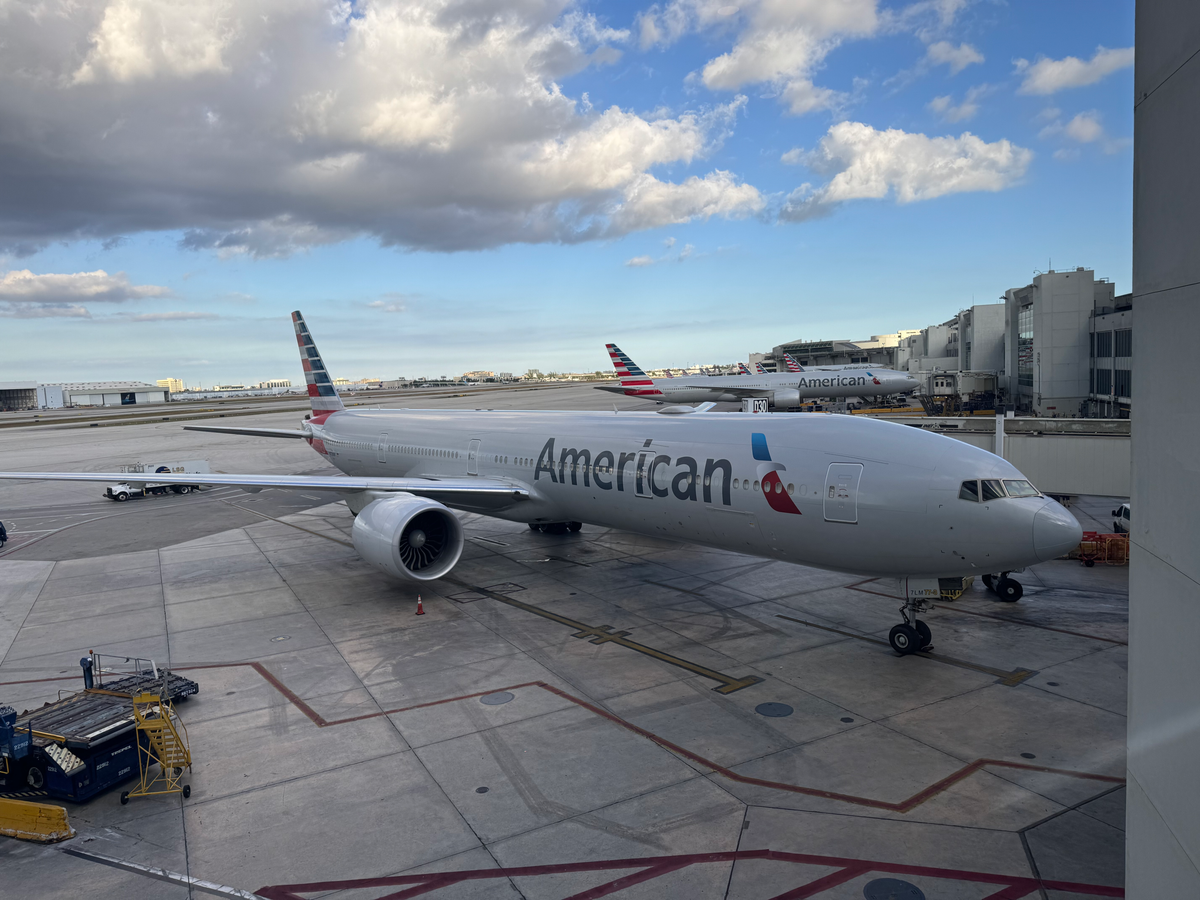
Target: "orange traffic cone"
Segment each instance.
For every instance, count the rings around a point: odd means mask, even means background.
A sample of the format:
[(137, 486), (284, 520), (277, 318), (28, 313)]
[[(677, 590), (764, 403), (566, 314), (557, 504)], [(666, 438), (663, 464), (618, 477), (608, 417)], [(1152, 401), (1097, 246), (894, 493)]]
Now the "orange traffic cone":
[(418, 601), (416, 615), (424, 615), (425, 613), (420, 595), (419, 594)]

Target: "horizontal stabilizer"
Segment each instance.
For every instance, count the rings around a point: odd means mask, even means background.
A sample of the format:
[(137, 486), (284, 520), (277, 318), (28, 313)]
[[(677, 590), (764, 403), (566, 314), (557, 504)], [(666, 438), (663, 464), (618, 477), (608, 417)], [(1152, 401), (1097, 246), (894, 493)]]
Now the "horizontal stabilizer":
[(291, 429), (252, 428), (228, 426), (185, 425), (183, 429), (196, 431), (279, 438), (298, 438), (302, 439), (312, 437), (311, 432)]

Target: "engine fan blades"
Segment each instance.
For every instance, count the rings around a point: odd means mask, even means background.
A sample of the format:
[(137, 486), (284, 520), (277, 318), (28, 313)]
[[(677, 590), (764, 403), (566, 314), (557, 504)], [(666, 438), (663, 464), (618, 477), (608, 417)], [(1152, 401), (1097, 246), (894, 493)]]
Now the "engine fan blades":
[(441, 513), (430, 510), (420, 514), (412, 519), (405, 528), (399, 541), (398, 551), (402, 562), (409, 570), (415, 572), (427, 568), (438, 560), (448, 543), (448, 529)]

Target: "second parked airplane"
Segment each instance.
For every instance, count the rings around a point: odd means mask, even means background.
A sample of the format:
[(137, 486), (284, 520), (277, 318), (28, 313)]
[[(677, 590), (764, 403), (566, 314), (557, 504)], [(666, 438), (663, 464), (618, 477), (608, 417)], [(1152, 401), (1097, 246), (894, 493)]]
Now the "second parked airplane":
[(918, 385), (917, 380), (907, 373), (878, 368), (809, 370), (790, 372), (708, 376), (690, 376), (653, 380), (614, 344), (606, 344), (619, 378), (619, 385), (595, 385), (599, 389), (663, 403), (736, 402), (750, 398), (766, 398), (771, 406), (782, 409), (798, 406), (803, 400), (820, 398), (873, 397), (912, 392)]

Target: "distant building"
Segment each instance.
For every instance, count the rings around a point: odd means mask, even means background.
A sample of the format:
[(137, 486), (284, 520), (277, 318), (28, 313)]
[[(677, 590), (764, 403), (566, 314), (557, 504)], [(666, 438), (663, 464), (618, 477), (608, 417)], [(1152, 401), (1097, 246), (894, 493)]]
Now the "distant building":
[(174, 378), (168, 378), (164, 379), (158, 379), (156, 382), (157, 386), (166, 388), (171, 393), (178, 393), (183, 391), (184, 387), (183, 383), (180, 379)]
[(1089, 323), (1089, 404), (1088, 415), (1101, 418), (1129, 418), (1131, 410), (1132, 354), (1132, 293), (1113, 297), (1109, 305), (1100, 304), (1094, 307)]
[(1089, 384), (1092, 362), (1089, 345), (1094, 310), (1115, 307), (1115, 286), (1106, 279), (1095, 280), (1093, 270), (1080, 267), (1068, 272), (1050, 271), (1037, 275), (1029, 285), (1005, 291), (1006, 316), (1005, 379), (1008, 399), (1017, 411), (1040, 416), (1070, 416), (1087, 415), (1093, 387)]
[(34, 381), (28, 382), (0, 382), (0, 411), (12, 411), (38, 408), (38, 384)]
[(335, 378), (332, 383), (336, 386), (348, 386), (352, 383), (348, 380), (350, 379), (343, 378)]
[(110, 381), (104, 382), (64, 383), (52, 386), (62, 388), (63, 406), (116, 406), (164, 403), (169, 401), (169, 392), (166, 388), (142, 382), (130, 381)]
[(273, 379), (258, 383), (257, 388), (262, 389), (291, 388), (291, 383), (290, 379)]

